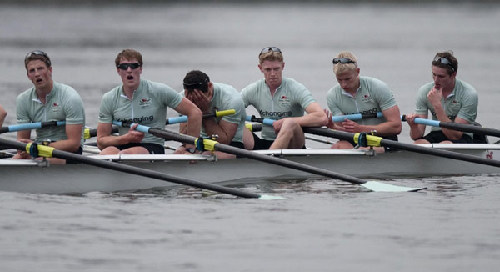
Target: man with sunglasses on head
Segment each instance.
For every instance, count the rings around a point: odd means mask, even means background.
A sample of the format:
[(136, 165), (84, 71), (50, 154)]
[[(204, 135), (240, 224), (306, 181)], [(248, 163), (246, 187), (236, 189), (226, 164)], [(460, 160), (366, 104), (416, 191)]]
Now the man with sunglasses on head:
[[(54, 126), (37, 129), (35, 143), (47, 145), (60, 150), (81, 154), (83, 141), (83, 130), (85, 123), (85, 114), (82, 100), (79, 94), (71, 87), (67, 85), (53, 81), (52, 76), (52, 71), (51, 60), (45, 52), (38, 50), (27, 53), (24, 62), (28, 79), (33, 83), (33, 87), (18, 95), (16, 103), (17, 111), (17, 123), (24, 123), (42, 122), (59, 121), (66, 121), (65, 126)], [(17, 140), (27, 143), (31, 142), (31, 130), (23, 130), (17, 132)], [(27, 159), (31, 157), (26, 151), (19, 151), (13, 158), (18, 159)], [(64, 162), (66, 160), (52, 159), (52, 162)]]
[[(216, 136), (215, 140), (220, 143), (230, 145), (239, 148), (244, 149), (244, 132), (246, 131), (251, 138), (250, 131), (245, 127), (246, 113), (245, 107), (240, 93), (233, 87), (229, 85), (221, 83), (212, 83), (207, 74), (198, 70), (194, 70), (187, 73), (183, 81), (184, 91), (181, 93), (188, 99), (198, 106), (204, 115), (226, 110), (234, 109), (236, 114), (227, 115), (220, 118), (214, 117), (207, 117), (202, 120), (202, 137), (206, 138)], [(220, 152), (216, 152), (218, 158), (234, 158), (236, 156)], [(188, 149), (185, 148), (177, 150), (181, 153), (193, 153), (198, 152), (194, 149)], [(185, 124), (180, 124), (180, 132), (185, 134), (187, 128)]]
[(451, 51), (437, 53), (432, 62), (432, 73), (433, 81), (422, 86), (418, 91), (417, 96), (416, 109), (415, 113), (406, 115), (406, 120), (410, 127), (410, 135), (416, 144), (441, 143), (474, 143), (473, 136), (464, 132), (449, 129), (433, 127), (431, 132), (424, 136), (426, 126), (423, 124), (417, 124), (414, 122), (415, 118), (427, 118), (429, 110), (432, 115), (432, 119), (442, 122), (452, 122), (466, 124), (474, 124), (477, 114), (478, 96), (476, 90), (469, 84), (457, 78), (457, 70), (458, 62)]
[(281, 50), (276, 47), (264, 47), (258, 56), (259, 60), (258, 67), (265, 77), (249, 85), (242, 90), (242, 97), (246, 107), (252, 105), (259, 113), (262, 118), (274, 119), (272, 127), (268, 126), (263, 126), (261, 135), (262, 139), (253, 134), (254, 144), (252, 149), (291, 149), (304, 148), (305, 144), (305, 137), (301, 127), (321, 127), (327, 124), (326, 115), (319, 104), (315, 100), (309, 90), (302, 84), (291, 78), (282, 77), (283, 70), (285, 65)]
[[(351, 133), (369, 133), (381, 137), (397, 141), (397, 136), (402, 130), (400, 111), (393, 94), (386, 83), (378, 79), (364, 76), (360, 76), (360, 70), (357, 59), (352, 52), (341, 52), (332, 60), (334, 73), (338, 84), (328, 91), (327, 96), (327, 104), (330, 112), (326, 111), (328, 116), (328, 123), (327, 127)], [(375, 114), (382, 111), (383, 118), (370, 118), (353, 121), (348, 119), (337, 123), (332, 123), (332, 116), (338, 116), (352, 114)], [(356, 144), (352, 141), (340, 140), (331, 147), (335, 149), (348, 149), (353, 148)], [(378, 151), (383, 152), (381, 147)]]
[[(124, 49), (116, 56), (115, 63), (118, 75), (122, 78), (122, 85), (116, 87), (103, 95), (99, 115), (97, 133), (97, 145), (102, 150), (100, 154), (164, 154), (164, 140), (151, 134), (145, 134), (135, 130), (137, 124), (157, 128), (164, 128), (167, 116), (167, 108), (169, 107), (188, 117), (187, 128), (187, 134), (199, 138), (201, 127), (201, 111), (190, 101), (165, 84), (154, 82), (141, 78), (143, 63), (141, 53), (133, 49)], [(112, 135), (112, 121), (128, 123), (136, 123), (131, 128), (119, 128), (119, 136)], [(192, 144), (186, 148), (195, 148)]]

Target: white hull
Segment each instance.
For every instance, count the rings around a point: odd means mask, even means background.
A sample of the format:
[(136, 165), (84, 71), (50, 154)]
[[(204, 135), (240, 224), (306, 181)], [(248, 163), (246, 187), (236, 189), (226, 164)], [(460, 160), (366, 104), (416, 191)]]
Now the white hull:
[[(454, 175), (500, 174), (500, 168), (497, 167), (402, 151), (377, 154), (364, 150), (299, 149), (301, 150), (265, 150), (258, 153), (275, 155), (306, 164), (344, 174), (364, 178), (397, 178)], [(81, 164), (55, 165), (40, 165), (30, 160), (17, 160), (5, 159), (0, 161), (0, 191), (9, 191), (27, 193), (49, 193), (53, 194), (70, 193), (83, 193), (95, 191), (109, 192), (116, 191), (147, 189), (174, 185), (172, 183)], [(248, 159), (220, 160), (214, 161), (212, 156), (167, 154), (165, 155), (118, 155), (106, 156), (92, 155), (93, 158), (111, 160), (157, 171), (206, 183), (227, 183), (234, 184), (248, 182), (256, 182), (266, 179), (285, 179), (314, 177), (313, 175), (299, 171)], [(482, 158), (500, 159), (500, 145), (434, 145), (433, 148), (444, 148), (453, 151), (475, 155)]]

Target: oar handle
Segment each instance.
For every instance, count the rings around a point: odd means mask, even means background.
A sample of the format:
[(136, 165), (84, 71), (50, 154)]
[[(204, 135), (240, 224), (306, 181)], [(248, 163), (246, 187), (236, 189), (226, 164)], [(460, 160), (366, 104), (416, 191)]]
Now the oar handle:
[[(414, 118), (414, 122), (418, 124), (430, 125), (428, 126), (438, 127), (455, 130), (470, 133), (474, 133), (484, 135), (488, 135), (498, 137), (500, 137), (500, 130), (491, 128), (485, 128), (480, 126), (476, 126), (471, 124), (467, 124), (450, 122), (442, 122), (430, 119), (422, 118)], [(401, 120), (406, 121), (406, 117), (404, 114)]]
[(365, 119), (374, 118), (379, 118), (383, 117), (383, 116), (382, 112), (379, 112), (375, 113), (360, 113), (344, 115), (336, 116), (332, 116), (332, 122), (342, 122), (346, 120), (346, 119), (353, 120)]
[(252, 116), (248, 116), (246, 117), (246, 121), (253, 122), (258, 122), (263, 124), (266, 125), (272, 126), (272, 125), (276, 120), (271, 119), (267, 118), (258, 118), (253, 115)]
[[(229, 110), (216, 111), (213, 113), (206, 114), (201, 117), (204, 118), (215, 117), (219, 118), (224, 116), (231, 115), (236, 113), (236, 110), (234, 109), (227, 109)], [(188, 117), (184, 115), (183, 116), (175, 117), (168, 118), (166, 122), (167, 126), (169, 124), (186, 123), (188, 121)]]
[(48, 121), (46, 122), (26, 123), (11, 125), (7, 127), (3, 127), (0, 129), (0, 133), (12, 132), (24, 130), (37, 129), (46, 127), (59, 126), (65, 125), (67, 123), (64, 121)]

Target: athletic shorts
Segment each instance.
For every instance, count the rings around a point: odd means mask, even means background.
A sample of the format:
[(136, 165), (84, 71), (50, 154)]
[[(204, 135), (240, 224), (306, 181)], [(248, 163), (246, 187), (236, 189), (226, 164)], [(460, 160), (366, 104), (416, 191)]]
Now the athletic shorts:
[(424, 139), (431, 143), (439, 143), (447, 140), (452, 142), (453, 143), (469, 144), (473, 143), (473, 139), (469, 135), (464, 133), (462, 134), (462, 138), (457, 140), (451, 140), (446, 137), (442, 131), (433, 131), (419, 139)]
[[(275, 141), (271, 140), (268, 140), (259, 138), (255, 133), (252, 133), (254, 141), (254, 146), (253, 150), (262, 150), (269, 149), (273, 143)], [(306, 147), (305, 145), (301, 148), (306, 149)]]

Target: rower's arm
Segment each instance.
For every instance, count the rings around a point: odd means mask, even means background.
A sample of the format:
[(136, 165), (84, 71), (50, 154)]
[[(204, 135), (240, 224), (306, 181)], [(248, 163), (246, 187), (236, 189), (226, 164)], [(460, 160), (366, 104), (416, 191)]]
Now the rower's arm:
[(326, 114), (323, 110), (321, 106), (316, 102), (314, 102), (309, 104), (305, 110), (307, 114), (301, 117), (294, 118), (297, 123), (302, 127), (319, 127), (326, 126), (328, 123), (328, 119)]
[(74, 152), (78, 150), (78, 149), (81, 145), (81, 140), (82, 134), (83, 124), (67, 124), (65, 129), (66, 133), (67, 139), (58, 141), (50, 144), (48, 145), (50, 146), (57, 149), (66, 151), (70, 152)]
[(377, 135), (398, 135), (401, 133), (402, 127), (401, 117), (399, 107), (396, 105), (392, 107), (381, 112), (386, 120), (386, 122), (375, 125), (370, 131), (375, 130), (377, 131)]
[(236, 133), (238, 128), (238, 124), (229, 122), (224, 120), (220, 120), (218, 124), (215, 118), (205, 118), (203, 121), (203, 127), (208, 136), (214, 135), (218, 135), (217, 142), (225, 144), (230, 144)]
[(427, 115), (425, 114), (407, 114), (406, 116), (406, 120), (410, 128), (410, 136), (412, 140), (416, 140), (422, 138), (424, 135), (426, 127), (424, 124), (416, 124), (414, 121), (415, 118), (423, 118), (427, 119)]
[(186, 134), (190, 135), (194, 137), (199, 137), (200, 135), (202, 123), (202, 113), (200, 109), (196, 105), (186, 98), (182, 98), (181, 103), (174, 109), (179, 113), (187, 116), (188, 120), (186, 124)]

